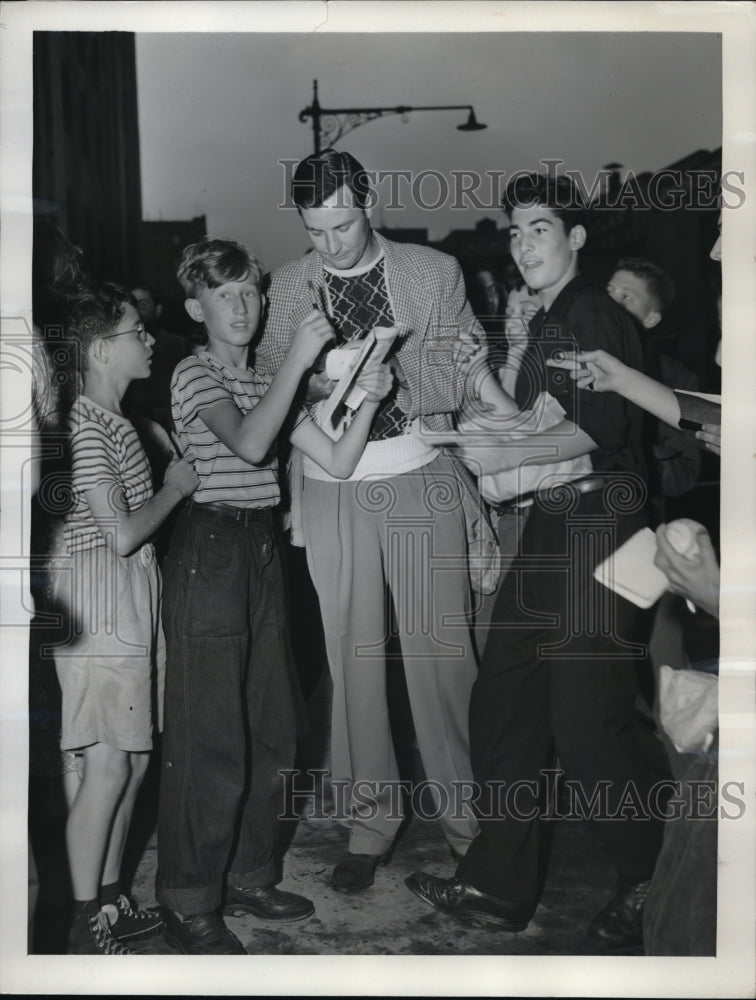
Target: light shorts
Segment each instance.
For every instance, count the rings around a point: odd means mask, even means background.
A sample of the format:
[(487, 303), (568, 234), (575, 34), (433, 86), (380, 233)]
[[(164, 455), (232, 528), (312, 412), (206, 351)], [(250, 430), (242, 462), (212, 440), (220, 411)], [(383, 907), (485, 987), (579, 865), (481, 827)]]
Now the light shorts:
[(152, 748), (153, 723), (161, 728), (166, 649), (160, 620), (160, 579), (152, 544), (148, 544), (126, 558), (105, 547), (76, 553), (56, 563), (54, 593), (55, 607), (63, 614), (69, 639), (54, 649), (56, 668), (62, 694), (62, 719), (61, 750), (75, 750), (98, 742), (125, 751), (143, 752)]

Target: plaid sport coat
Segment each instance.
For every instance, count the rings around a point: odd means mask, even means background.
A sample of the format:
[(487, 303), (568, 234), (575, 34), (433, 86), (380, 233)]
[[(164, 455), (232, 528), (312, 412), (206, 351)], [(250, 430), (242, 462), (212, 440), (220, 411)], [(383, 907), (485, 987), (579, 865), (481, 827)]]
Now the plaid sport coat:
[[(454, 343), (462, 331), (485, 338), (467, 300), (461, 269), (455, 258), (424, 246), (397, 243), (373, 233), (384, 253), (387, 285), (396, 324), (405, 330), (396, 354), (407, 379), (409, 390), (399, 390), (398, 403), (411, 419), (421, 415), (430, 430), (442, 431), (452, 428), (452, 414), (461, 407), (466, 371), (454, 362)], [(323, 260), (315, 250), (289, 262), (272, 273), (268, 292), (269, 304), (263, 333), (255, 349), (254, 367), (273, 374), (283, 361), (296, 328), (313, 307), (312, 294), (308, 286), (308, 280), (319, 286), (324, 284)]]

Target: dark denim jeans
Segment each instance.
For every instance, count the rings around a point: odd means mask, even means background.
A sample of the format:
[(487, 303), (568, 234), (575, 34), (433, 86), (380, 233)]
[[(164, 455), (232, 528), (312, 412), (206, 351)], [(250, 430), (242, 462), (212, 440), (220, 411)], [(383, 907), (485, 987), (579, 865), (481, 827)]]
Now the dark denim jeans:
[(292, 663), (287, 632), (285, 586), (275, 512), (266, 509), (243, 512), (240, 518), (190, 501), (178, 515), (164, 569), (163, 621), (167, 645), (164, 736), (159, 808), (157, 902), (185, 915), (209, 912), (221, 904), (226, 876), (232, 884), (251, 888), (272, 885), (279, 879), (276, 857), (279, 819), (284, 806), (284, 782), (278, 771), (292, 767), (296, 738)]
[[(642, 654), (636, 631), (638, 608), (595, 582), (592, 571), (600, 560), (644, 525), (642, 512), (615, 512), (599, 491), (578, 497), (572, 510), (533, 505), (520, 540), (519, 556), (502, 585), (492, 616), (491, 629), (470, 703), (471, 761), (476, 782), (492, 794), (481, 796), (480, 833), (457, 868), (457, 877), (475, 887), (517, 905), (523, 920), (533, 915), (542, 886), (546, 828), (540, 819), (545, 783), (543, 772), (554, 767), (555, 753), (567, 778), (578, 784), (588, 802), (605, 783), (606, 810), (590, 815), (590, 827), (602, 842), (623, 886), (651, 878), (664, 828), (659, 818), (634, 818), (633, 809), (619, 810), (628, 787), (646, 804), (653, 782), (669, 775), (663, 744), (636, 712), (636, 658)], [(525, 781), (518, 798), (499, 795), (497, 782), (510, 790)]]

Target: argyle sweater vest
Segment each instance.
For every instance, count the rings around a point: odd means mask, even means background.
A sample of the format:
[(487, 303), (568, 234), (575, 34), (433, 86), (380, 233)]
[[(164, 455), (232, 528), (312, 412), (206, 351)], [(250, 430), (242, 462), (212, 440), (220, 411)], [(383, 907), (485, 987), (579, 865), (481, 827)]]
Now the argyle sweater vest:
[[(330, 319), (335, 332), (337, 346), (360, 341), (376, 326), (393, 326), (395, 320), (386, 284), (383, 255), (366, 270), (344, 273), (325, 269), (325, 283), (331, 312)], [(378, 441), (403, 435), (409, 432), (409, 421), (397, 404), (396, 397), (398, 387), (396, 383), (382, 403), (375, 418), (368, 441)]]

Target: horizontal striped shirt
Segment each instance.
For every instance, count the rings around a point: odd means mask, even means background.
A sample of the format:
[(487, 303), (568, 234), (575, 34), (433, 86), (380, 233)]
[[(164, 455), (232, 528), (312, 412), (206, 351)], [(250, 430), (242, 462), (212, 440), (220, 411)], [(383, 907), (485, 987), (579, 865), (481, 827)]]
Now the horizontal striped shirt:
[(269, 388), (272, 378), (256, 373), (252, 368), (239, 368), (225, 365), (206, 352), (184, 359), (174, 370), (171, 386), (173, 419), (183, 452), (193, 458), (200, 483), (192, 498), (198, 503), (220, 503), (245, 508), (273, 507), (281, 500), (275, 446), (260, 464), (252, 465), (231, 451), (207, 426), (202, 419), (202, 412), (220, 402), (232, 402), (244, 416), (251, 411)]
[(86, 498), (87, 492), (104, 485), (112, 491), (114, 502), (122, 492), (129, 513), (138, 510), (153, 494), (151, 472), (145, 452), (133, 426), (126, 418), (102, 407), (85, 396), (78, 396), (68, 417), (71, 438), (72, 484), (72, 507), (65, 524), (63, 538), (68, 552), (89, 550), (107, 546), (105, 537), (93, 516)]

